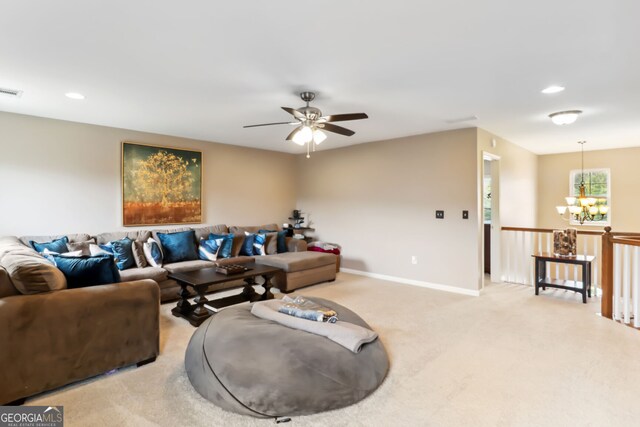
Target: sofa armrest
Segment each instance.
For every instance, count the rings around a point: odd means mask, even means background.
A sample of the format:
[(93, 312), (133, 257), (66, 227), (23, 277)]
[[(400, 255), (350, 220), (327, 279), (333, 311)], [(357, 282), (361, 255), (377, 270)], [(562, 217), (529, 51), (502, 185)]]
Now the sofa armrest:
[(307, 243), (305, 240), (299, 239), (295, 239), (291, 237), (287, 237), (287, 247), (289, 252), (303, 252), (307, 251)]
[(9, 402), (125, 366), (155, 358), (159, 353), (159, 315), (160, 293), (157, 283), (151, 280), (141, 280), (28, 295), (18, 295), (0, 299), (0, 382), (0, 404)]

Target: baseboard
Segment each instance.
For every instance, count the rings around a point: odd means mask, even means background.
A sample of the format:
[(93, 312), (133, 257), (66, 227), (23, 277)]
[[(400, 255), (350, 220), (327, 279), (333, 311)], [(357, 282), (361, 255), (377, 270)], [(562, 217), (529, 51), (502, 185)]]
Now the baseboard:
[(439, 284), (404, 278), (381, 274), (346, 268), (341, 268), (340, 271), (341, 272), (383, 280), (390, 281), (421, 287), (470, 296), (480, 296), (480, 290), (473, 290), (460, 288), (448, 285)]

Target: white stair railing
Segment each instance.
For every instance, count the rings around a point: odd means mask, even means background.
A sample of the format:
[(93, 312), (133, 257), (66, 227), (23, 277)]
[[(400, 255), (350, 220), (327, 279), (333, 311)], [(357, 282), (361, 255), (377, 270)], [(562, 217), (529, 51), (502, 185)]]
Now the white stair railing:
[[(510, 227), (502, 227), (501, 232), (502, 272), (502, 278), (504, 282), (528, 285), (533, 285), (535, 281), (535, 271), (533, 253), (553, 253), (553, 229), (545, 229)], [(577, 248), (578, 254), (591, 255), (596, 256), (592, 266), (592, 279), (593, 295), (599, 295), (599, 290), (601, 263), (600, 254), (602, 233), (597, 231), (578, 231)], [(572, 268), (568, 264), (548, 263), (546, 270), (548, 279), (557, 279), (581, 281), (582, 277), (581, 269), (576, 266)]]

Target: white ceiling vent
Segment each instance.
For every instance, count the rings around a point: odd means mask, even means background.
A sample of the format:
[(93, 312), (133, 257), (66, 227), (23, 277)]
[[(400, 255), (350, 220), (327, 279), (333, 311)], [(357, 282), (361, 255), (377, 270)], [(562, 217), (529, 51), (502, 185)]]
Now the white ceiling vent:
[(15, 97), (20, 97), (24, 91), (11, 89), (5, 88), (0, 88), (0, 95), (10, 96)]

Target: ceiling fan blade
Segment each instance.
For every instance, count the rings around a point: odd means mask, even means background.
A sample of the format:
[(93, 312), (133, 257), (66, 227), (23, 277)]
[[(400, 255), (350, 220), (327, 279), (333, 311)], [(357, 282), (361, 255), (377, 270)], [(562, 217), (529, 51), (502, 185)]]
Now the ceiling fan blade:
[(364, 113), (350, 113), (346, 114), (331, 115), (320, 118), (325, 122), (329, 122), (348, 121), (354, 120), (367, 119), (368, 115)]
[(351, 136), (351, 135), (355, 134), (355, 132), (346, 128), (328, 123), (323, 123), (318, 126), (319, 127), (320, 127), (324, 130), (331, 132), (336, 133), (347, 136)]
[(296, 127), (287, 137), (286, 140), (292, 140), (294, 136), (300, 129), (300, 127)]
[(298, 119), (306, 119), (306, 116), (295, 109), (287, 107), (281, 107), (283, 110), (289, 113)]
[[(248, 125), (242, 127), (244, 128), (248, 128), (264, 126), (277, 125), (285, 124), (289, 124), (292, 122), (276, 122), (272, 123), (258, 124), (252, 125)], [(297, 123), (296, 123), (294, 124), (299, 124)]]

